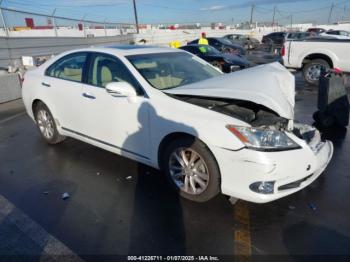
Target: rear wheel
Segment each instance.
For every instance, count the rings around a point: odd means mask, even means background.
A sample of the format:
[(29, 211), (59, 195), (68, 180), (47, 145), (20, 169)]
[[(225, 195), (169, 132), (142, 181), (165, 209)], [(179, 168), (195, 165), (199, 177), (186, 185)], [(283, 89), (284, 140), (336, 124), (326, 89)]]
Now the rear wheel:
[(34, 115), (35, 113), (35, 119), (40, 132), (45, 141), (49, 144), (56, 144), (63, 141), (65, 137), (60, 135), (57, 130), (57, 128), (53, 117), (50, 111), (44, 103), (40, 102), (35, 106)]
[(219, 63), (221, 62), (215, 61), (214, 60), (211, 64), (215, 67), (216, 67), (222, 71), (223, 71), (223, 66)]
[(321, 71), (324, 70), (326, 71), (330, 69), (330, 66), (327, 61), (326, 61), (322, 59), (314, 59), (304, 65), (303, 70), (303, 75), (306, 82), (312, 85), (317, 85), (320, 77)]
[(161, 164), (171, 184), (179, 193), (183, 197), (190, 200), (198, 202), (204, 202), (216, 196), (220, 191), (220, 172), (218, 166), (214, 157), (204, 143), (194, 138), (183, 138), (171, 142), (164, 151), (164, 157)]

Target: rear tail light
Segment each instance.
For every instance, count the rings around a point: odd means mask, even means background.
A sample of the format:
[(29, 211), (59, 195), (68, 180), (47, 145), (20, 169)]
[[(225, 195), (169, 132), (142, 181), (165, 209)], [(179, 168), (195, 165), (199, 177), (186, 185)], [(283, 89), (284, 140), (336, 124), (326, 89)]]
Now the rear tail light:
[(285, 56), (285, 51), (286, 53), (285, 47), (283, 44), (281, 51), (281, 56)]

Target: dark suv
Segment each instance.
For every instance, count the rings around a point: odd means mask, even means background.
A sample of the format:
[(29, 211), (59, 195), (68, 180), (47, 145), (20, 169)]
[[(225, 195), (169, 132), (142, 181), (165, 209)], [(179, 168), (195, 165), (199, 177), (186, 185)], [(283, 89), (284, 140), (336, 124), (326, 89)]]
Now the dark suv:
[(262, 43), (267, 44), (273, 44), (277, 46), (281, 46), (284, 42), (286, 34), (286, 32), (274, 32), (267, 35), (263, 36), (262, 41)]

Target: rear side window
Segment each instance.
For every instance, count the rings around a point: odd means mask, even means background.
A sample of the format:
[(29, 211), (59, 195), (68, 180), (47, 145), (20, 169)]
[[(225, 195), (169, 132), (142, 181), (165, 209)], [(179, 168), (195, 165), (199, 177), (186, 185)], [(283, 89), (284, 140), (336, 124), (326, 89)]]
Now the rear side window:
[(85, 53), (73, 53), (75, 54), (70, 54), (60, 59), (49, 67), (46, 71), (46, 75), (48, 76), (66, 80), (68, 80), (76, 82), (82, 82), (83, 76), (83, 71), (85, 64), (87, 56), (87, 54)]

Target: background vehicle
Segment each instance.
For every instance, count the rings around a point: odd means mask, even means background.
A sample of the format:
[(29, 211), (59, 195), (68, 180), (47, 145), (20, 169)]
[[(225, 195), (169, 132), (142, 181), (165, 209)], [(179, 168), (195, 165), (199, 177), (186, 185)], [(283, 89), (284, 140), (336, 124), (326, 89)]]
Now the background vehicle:
[(326, 34), (331, 35), (339, 35), (346, 36), (350, 36), (350, 32), (349, 31), (341, 30), (330, 30), (326, 32)]
[(204, 45), (188, 45), (180, 48), (181, 49), (189, 52), (193, 54), (198, 56), (204, 60), (210, 63), (214, 66), (218, 68), (223, 72), (228, 73), (249, 67), (251, 63), (244, 57), (232, 54), (225, 54), (220, 52), (216, 49), (210, 46)]
[(345, 40), (321, 38), (311, 38), (300, 41), (286, 41), (282, 50), (283, 63), (287, 68), (302, 69), (304, 78), (309, 84), (316, 85), (318, 81), (322, 67), (326, 70), (333, 68), (337, 68), (345, 72), (350, 72), (350, 40)]
[(262, 43), (266, 43), (267, 44), (272, 43), (277, 47), (279, 47), (284, 43), (286, 34), (288, 34), (285, 32), (274, 32), (267, 35), (264, 35), (262, 39)]
[[(234, 44), (230, 41), (224, 38), (222, 38), (208, 37), (207, 39), (210, 46), (214, 47), (215, 48), (219, 51), (223, 53), (231, 53), (239, 55), (245, 55), (246, 53), (245, 49), (242, 46)], [(195, 40), (188, 43), (189, 45), (198, 44), (198, 39)]]
[(305, 39), (311, 37), (311, 33), (309, 32), (290, 32), (286, 33), (285, 37), (285, 41), (292, 40), (300, 40)]
[(343, 30), (330, 30), (324, 33), (320, 34), (320, 36), (329, 36), (339, 39), (350, 39), (350, 32)]
[(246, 49), (253, 49), (257, 48), (260, 44), (260, 42), (259, 40), (249, 36), (241, 34), (228, 34), (223, 37), (229, 40), (234, 44), (238, 44), (242, 46)]
[(306, 32), (312, 33), (318, 35), (316, 34), (320, 34), (325, 32), (327, 31), (323, 28), (308, 28)]

